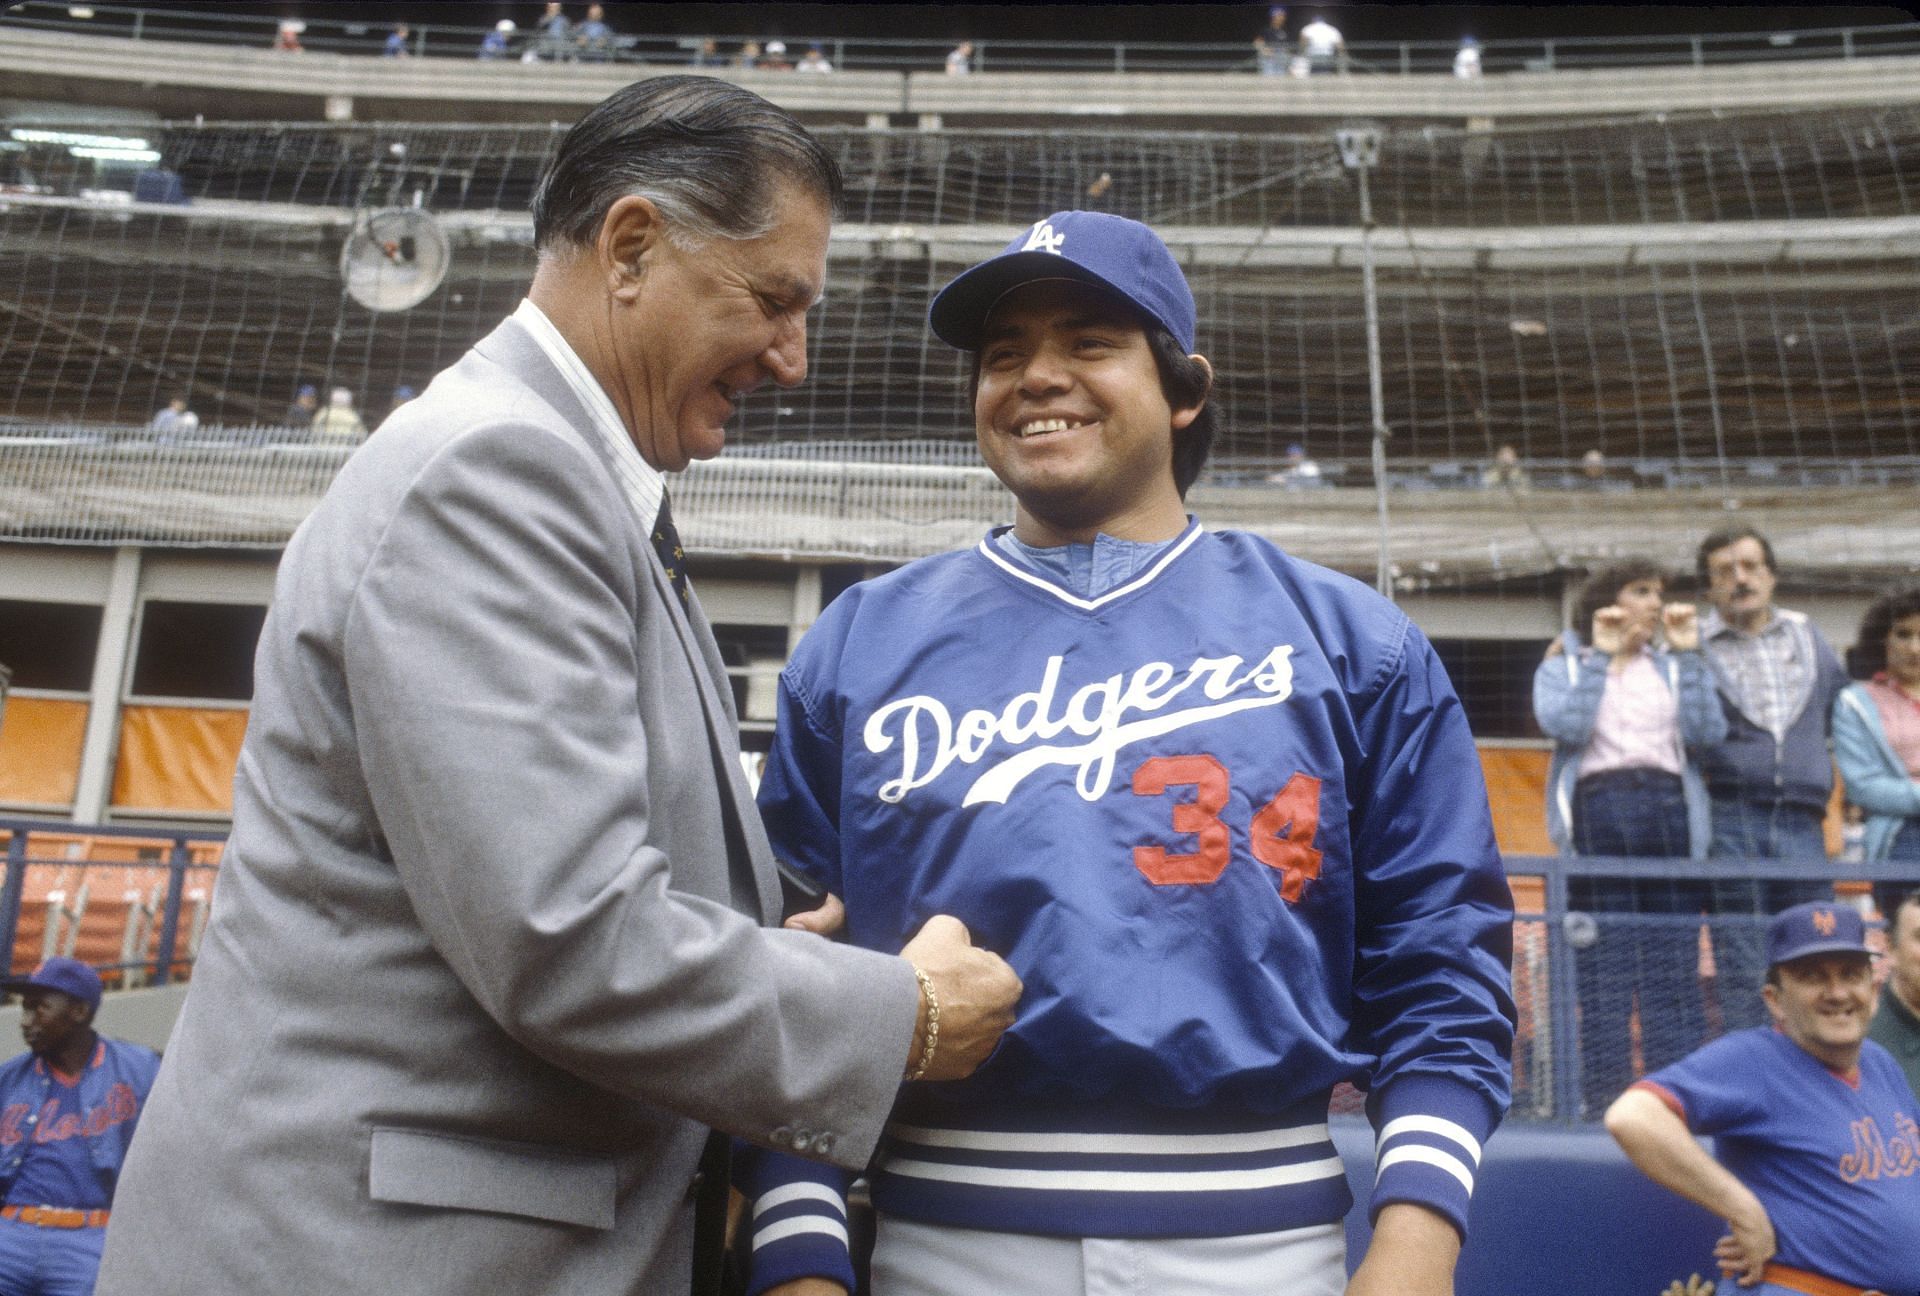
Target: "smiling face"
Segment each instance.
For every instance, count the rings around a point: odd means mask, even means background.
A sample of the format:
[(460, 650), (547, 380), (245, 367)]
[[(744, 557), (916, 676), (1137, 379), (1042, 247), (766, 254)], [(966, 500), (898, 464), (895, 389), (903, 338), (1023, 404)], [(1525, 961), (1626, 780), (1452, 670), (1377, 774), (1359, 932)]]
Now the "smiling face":
[(1845, 1072), (1855, 1067), (1871, 1019), (1873, 1004), (1871, 961), (1867, 954), (1833, 953), (1812, 955), (1778, 965), (1777, 978), (1763, 987), (1763, 997), (1774, 1022), (1793, 1042), (1834, 1070)]
[(617, 223), (636, 219), (621, 210), (624, 204), (651, 204), (639, 198), (622, 199), (608, 214), (607, 259), (623, 279), (611, 294), (601, 377), (646, 461), (669, 472), (720, 453), (738, 397), (770, 381), (786, 388), (800, 383), (806, 375), (806, 313), (822, 292), (831, 215), (824, 201), (788, 186), (779, 191), (776, 223), (769, 233), (750, 240), (714, 239), (692, 250), (673, 242), (656, 211), (625, 232)]
[(1088, 542), (1101, 532), (1123, 539), (1159, 540), (1178, 534), (1187, 522), (1172, 464), (1173, 436), (1192, 423), (1200, 408), (1170, 409), (1139, 315), (1113, 294), (1075, 281), (1051, 280), (1027, 284), (1008, 293), (994, 308), (983, 327), (975, 403), (976, 434), (984, 461), (1020, 502), (1016, 534), (1029, 543), (1056, 546), (1071, 541)]
[(1727, 624), (1750, 631), (1763, 627), (1769, 618), (1775, 575), (1767, 563), (1765, 551), (1758, 540), (1747, 535), (1708, 555), (1706, 563), (1710, 599)]

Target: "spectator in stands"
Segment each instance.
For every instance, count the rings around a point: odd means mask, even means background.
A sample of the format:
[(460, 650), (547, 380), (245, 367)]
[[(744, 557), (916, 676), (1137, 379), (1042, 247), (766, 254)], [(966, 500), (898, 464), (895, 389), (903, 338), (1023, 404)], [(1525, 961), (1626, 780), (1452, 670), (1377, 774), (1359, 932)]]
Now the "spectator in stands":
[[(1702, 621), (1702, 640), (1714, 668), (1728, 725), (1728, 738), (1704, 753), (1701, 765), (1712, 797), (1713, 857), (1729, 860), (1778, 859), (1802, 861), (1817, 872), (1827, 863), (1822, 821), (1831, 795), (1833, 767), (1827, 738), (1834, 701), (1848, 680), (1832, 648), (1806, 615), (1773, 605), (1777, 568), (1770, 543), (1754, 528), (1744, 525), (1717, 530), (1702, 541), (1696, 556), (1697, 573), (1713, 606)], [(1728, 874), (1712, 882), (1716, 913), (1760, 913), (1831, 894), (1830, 882), (1760, 881)], [(1715, 934), (1722, 1005), (1730, 1020), (1749, 1024), (1755, 1015), (1744, 990), (1759, 977), (1758, 945), (1745, 933), (1720, 929)]]
[(188, 408), (188, 396), (184, 393), (177, 393), (170, 397), (168, 405), (157, 412), (149, 424), (149, 430), (162, 436), (187, 433), (198, 428), (199, 417)]
[(962, 41), (945, 58), (945, 74), (952, 76), (961, 76), (971, 74), (974, 49), (972, 41)]
[(386, 39), (383, 48), (383, 56), (393, 58), (405, 58), (410, 56), (411, 52), (409, 47), (410, 29), (406, 23), (398, 23)]
[(717, 40), (705, 37), (701, 42), (690, 62), (690, 66), (697, 68), (719, 67), (724, 65), (724, 60), (719, 52)]
[(319, 410), (318, 388), (311, 384), (303, 384), (299, 388), (282, 421), (284, 425), (304, 431), (310, 430), (314, 419)]
[(1257, 71), (1263, 76), (1283, 76), (1286, 72), (1287, 58), (1286, 45), (1276, 45), (1264, 35), (1258, 35), (1253, 40)]
[(299, 20), (290, 19), (281, 21), (278, 27), (275, 40), (271, 48), (275, 52), (298, 53), (304, 52), (301, 35), (305, 29), (305, 23)]
[(1333, 70), (1343, 74), (1348, 70), (1346, 46), (1342, 34), (1321, 16), (1315, 15), (1301, 31), (1299, 41), (1299, 54), (1307, 60), (1312, 71)]
[(30, 1051), (0, 1065), (0, 1247), (0, 1290), (11, 1296), (80, 1296), (93, 1290), (120, 1169), (159, 1066), (159, 1056), (144, 1046), (100, 1036), (92, 1026), (102, 997), (102, 982), (91, 966), (69, 957), (48, 958), (31, 975), (0, 980), (0, 989), (21, 996), (21, 1030)]
[(1530, 475), (1520, 460), (1517, 450), (1510, 444), (1503, 444), (1497, 448), (1492, 464), (1482, 472), (1481, 483), (1484, 488), (1524, 492), (1530, 489)]
[(675, 1293), (688, 1291), (696, 1242), (722, 1237), (728, 1144), (710, 1126), (854, 1167), (867, 1162), (909, 1069), (959, 1079), (993, 1049), (1021, 987), (1003, 961), (970, 945), (956, 920), (934, 916), (899, 957), (762, 927), (778, 918), (778, 875), (745, 785), (720, 653), (677, 549), (661, 474), (717, 454), (744, 393), (805, 378), (807, 317), (823, 286), (839, 170), (831, 154), (788, 113), (717, 77), (652, 76), (623, 87), (563, 134), (534, 193), (535, 273), (525, 301), (357, 452), (288, 546), (255, 659), (253, 707), (234, 785), (232, 849), (163, 1074), (124, 1172), (98, 1293)]
[(1831, 721), (1834, 752), (1848, 801), (1865, 811), (1864, 859), (1920, 863), (1920, 588), (1911, 588), (1878, 598), (1866, 611), (1848, 663), (1857, 682), (1846, 686), (1834, 704)]
[(822, 47), (813, 43), (796, 66), (796, 71), (804, 73), (830, 73), (834, 70), (831, 62), (825, 57)]
[(511, 19), (502, 19), (497, 22), (494, 27), (483, 39), (476, 56), (479, 60), (492, 61), (506, 58), (510, 52), (512, 38), (516, 30), (516, 25)]
[(764, 55), (758, 65), (762, 70), (781, 71), (792, 71), (792, 64), (786, 57), (786, 46), (782, 40), (771, 40), (766, 43)]
[(614, 53), (614, 33), (605, 20), (604, 6), (598, 3), (589, 5), (585, 19), (574, 29), (574, 41), (580, 60), (588, 62), (603, 62), (611, 60)]
[(733, 66), (740, 69), (754, 69), (759, 66), (762, 56), (762, 47), (758, 41), (749, 40), (744, 42), (733, 60)]
[(1319, 465), (1308, 457), (1303, 445), (1299, 443), (1290, 443), (1285, 449), (1282, 467), (1267, 478), (1269, 482), (1282, 485), (1291, 490), (1323, 488), (1326, 484)]
[(1455, 78), (1464, 80), (1479, 79), (1482, 74), (1481, 51), (1479, 43), (1474, 37), (1463, 37), (1453, 61), (1453, 74)]
[(1920, 1094), (1920, 889), (1910, 891), (1889, 909), (1890, 936), (1888, 954), (1888, 973), (1868, 1036), (1888, 1050), (1900, 1064), (1911, 1086)]
[(1610, 484), (1607, 477), (1607, 463), (1605, 453), (1597, 447), (1588, 449), (1581, 457), (1579, 468), (1579, 478), (1575, 484), (1587, 489), (1600, 490), (1608, 489)]
[(571, 60), (574, 54), (571, 22), (565, 15), (560, 0), (548, 0), (537, 24), (531, 52), (540, 60), (554, 62)]
[[(1535, 671), (1533, 703), (1538, 724), (1556, 742), (1548, 776), (1546, 809), (1549, 834), (1560, 853), (1602, 857), (1705, 859), (1710, 845), (1709, 802), (1698, 766), (1699, 752), (1724, 738), (1727, 729), (1711, 669), (1701, 650), (1694, 606), (1663, 602), (1666, 573), (1649, 559), (1629, 559), (1597, 569), (1579, 589), (1569, 629)], [(1630, 1022), (1637, 997), (1641, 1017), (1643, 1054), (1649, 1067), (1664, 1066), (1696, 1048), (1706, 1032), (1695, 925), (1658, 928), (1603, 923), (1599, 943), (1580, 960), (1580, 992), (1583, 1095), (1589, 1112), (1599, 1112), (1632, 1079)], [(1581, 876), (1570, 880), (1569, 905), (1578, 911), (1607, 914), (1700, 914), (1707, 901), (1705, 882)]]
[(366, 430), (360, 415), (355, 409), (351, 390), (345, 387), (334, 387), (330, 392), (328, 406), (315, 414), (311, 426), (314, 441), (319, 444), (357, 444), (365, 438)]
[[(1606, 1113), (1606, 1128), (1647, 1176), (1725, 1221), (1729, 1231), (1714, 1248), (1727, 1290), (1771, 1296), (1817, 1293), (1864, 1295), (1920, 1292), (1920, 1101), (1887, 1051), (1866, 1037), (1873, 996), (1871, 960), (1859, 911), (1840, 903), (1815, 901), (1777, 915), (1767, 932), (1767, 981), (1760, 993), (1773, 1026), (1728, 1034), (1628, 1089)], [(1715, 1136), (1717, 1160), (1696, 1139)]]

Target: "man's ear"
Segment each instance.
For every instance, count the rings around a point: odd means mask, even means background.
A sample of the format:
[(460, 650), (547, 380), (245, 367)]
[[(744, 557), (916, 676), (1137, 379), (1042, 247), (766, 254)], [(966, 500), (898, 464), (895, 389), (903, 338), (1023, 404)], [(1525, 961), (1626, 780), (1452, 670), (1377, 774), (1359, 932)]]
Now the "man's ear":
[(1192, 424), (1210, 397), (1213, 384), (1213, 372), (1210, 362), (1203, 356), (1194, 353), (1187, 358), (1198, 364), (1205, 372), (1207, 376), (1206, 386), (1197, 402), (1190, 407), (1183, 406), (1172, 410), (1171, 426), (1175, 430), (1183, 430)]
[(665, 219), (653, 201), (638, 195), (627, 195), (615, 201), (602, 221), (594, 250), (610, 294), (625, 301), (637, 291), (648, 262), (665, 239)]

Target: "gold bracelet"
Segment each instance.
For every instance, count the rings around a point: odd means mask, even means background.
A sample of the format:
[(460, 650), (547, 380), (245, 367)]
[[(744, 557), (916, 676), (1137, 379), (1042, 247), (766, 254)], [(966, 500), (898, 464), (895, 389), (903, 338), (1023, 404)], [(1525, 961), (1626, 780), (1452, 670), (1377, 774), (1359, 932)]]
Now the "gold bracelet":
[(939, 1027), (939, 1004), (931, 976), (916, 966), (914, 970), (928, 1005), (927, 1027), (918, 1063), (905, 1074), (905, 1081), (910, 1082), (921, 1080), (933, 1062), (937, 1050)]

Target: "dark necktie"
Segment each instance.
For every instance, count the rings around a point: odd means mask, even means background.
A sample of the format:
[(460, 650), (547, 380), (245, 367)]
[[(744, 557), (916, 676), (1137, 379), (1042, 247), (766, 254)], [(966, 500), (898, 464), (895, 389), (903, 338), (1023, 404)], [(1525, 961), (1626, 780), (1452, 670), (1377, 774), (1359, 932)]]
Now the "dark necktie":
[(684, 608), (690, 607), (690, 591), (684, 567), (684, 554), (671, 516), (669, 499), (663, 489), (660, 508), (652, 530), (652, 543), (675, 593)]

